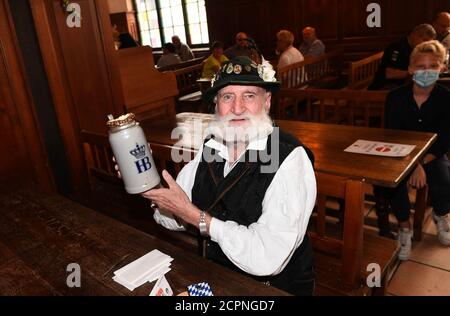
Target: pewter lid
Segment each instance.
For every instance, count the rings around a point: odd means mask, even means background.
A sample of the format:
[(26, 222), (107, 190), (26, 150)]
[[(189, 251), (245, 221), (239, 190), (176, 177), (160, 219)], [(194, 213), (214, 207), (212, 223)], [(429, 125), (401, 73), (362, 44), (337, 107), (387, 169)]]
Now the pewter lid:
[(136, 123), (135, 116), (133, 113), (129, 113), (122, 115), (115, 119), (111, 119), (107, 122), (107, 126), (110, 128), (116, 128), (121, 127), (135, 123)]

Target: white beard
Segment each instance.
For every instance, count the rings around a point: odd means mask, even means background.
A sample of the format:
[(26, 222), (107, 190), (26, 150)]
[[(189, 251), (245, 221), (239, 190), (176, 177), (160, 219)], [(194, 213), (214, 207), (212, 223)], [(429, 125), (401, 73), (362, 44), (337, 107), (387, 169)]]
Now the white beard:
[[(246, 143), (266, 137), (272, 133), (273, 129), (273, 122), (267, 113), (263, 110), (261, 114), (257, 115), (248, 114), (248, 113), (238, 116), (232, 114), (222, 117), (219, 116), (216, 112), (214, 121), (210, 122), (207, 133), (215, 136), (219, 141), (221, 140), (228, 144), (229, 143)], [(245, 126), (234, 126), (230, 125), (230, 121), (234, 119), (247, 119)]]

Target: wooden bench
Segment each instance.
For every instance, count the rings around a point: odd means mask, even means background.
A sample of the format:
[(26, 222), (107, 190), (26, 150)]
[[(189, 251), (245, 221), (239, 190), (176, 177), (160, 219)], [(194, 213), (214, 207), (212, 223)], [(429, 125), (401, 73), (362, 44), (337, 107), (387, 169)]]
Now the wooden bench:
[(350, 63), (349, 69), (348, 86), (349, 89), (366, 89), (373, 80), (374, 77), (382, 60), (383, 52), (378, 53), (370, 56), (361, 60), (354, 62)]
[[(348, 125), (360, 125), (367, 126), (371, 125), (371, 118), (378, 118), (378, 127), (384, 126), (384, 112), (385, 100), (388, 92), (384, 91), (368, 91), (346, 90), (312, 89), (301, 90), (295, 89), (283, 89), (279, 92), (277, 101), (273, 110), (276, 118), (285, 118), (286, 114), (286, 110), (289, 106), (293, 108), (293, 117), (297, 120), (300, 116), (298, 105), (300, 103), (306, 103), (306, 112), (303, 118), (308, 121), (315, 121), (323, 123), (344, 123)], [(329, 108), (333, 112), (331, 116), (327, 117), (326, 113)]]
[(203, 69), (203, 65), (202, 63), (183, 68), (172, 71), (175, 75), (177, 83), (177, 87), (179, 92), (179, 96), (181, 97), (193, 92), (200, 91), (200, 88), (197, 80), (201, 78)]
[(194, 112), (204, 112), (205, 108), (204, 110), (202, 99), (202, 95), (198, 81), (201, 78), (203, 69), (203, 63), (198, 64), (194, 65), (184, 68), (182, 68), (171, 71), (176, 77), (177, 87), (179, 92), (176, 104), (177, 112), (183, 112), (187, 111)]
[[(316, 203), (316, 209), (311, 221), (314, 225), (310, 228), (309, 232), (315, 252), (318, 289), (325, 289), (336, 293), (352, 295), (371, 294), (383, 294), (389, 273), (396, 263), (398, 248), (396, 241), (380, 237), (364, 232), (364, 215), (363, 211), (364, 191), (364, 182), (333, 175), (316, 172), (316, 176), (318, 191)], [(331, 230), (327, 225), (326, 203), (328, 198), (336, 198), (345, 200), (345, 206), (343, 210), (343, 225), (339, 229)], [(375, 263), (379, 265), (381, 274), (381, 288), (373, 289), (365, 287), (368, 274), (367, 268), (370, 263)]]
[(333, 86), (340, 78), (340, 62), (343, 50), (339, 49), (324, 54), (318, 57), (314, 57), (308, 58), (303, 61), (289, 65), (278, 70), (277, 75), (278, 80), (281, 81), (282, 88), (298, 89), (309, 85), (324, 86)]
[(193, 59), (176, 64), (162, 67), (157, 68), (157, 70), (161, 72), (172, 71), (184, 68), (190, 67), (195, 65), (202, 64), (205, 59), (205, 57), (199, 57)]

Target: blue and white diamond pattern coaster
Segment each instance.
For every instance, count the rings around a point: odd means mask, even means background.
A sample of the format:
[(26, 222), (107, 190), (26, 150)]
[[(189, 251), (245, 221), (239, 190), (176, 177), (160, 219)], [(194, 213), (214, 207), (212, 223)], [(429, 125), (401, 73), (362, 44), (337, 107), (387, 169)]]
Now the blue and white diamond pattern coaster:
[(201, 282), (201, 283), (190, 285), (188, 287), (188, 292), (190, 296), (214, 296), (212, 292), (211, 288), (207, 282)]

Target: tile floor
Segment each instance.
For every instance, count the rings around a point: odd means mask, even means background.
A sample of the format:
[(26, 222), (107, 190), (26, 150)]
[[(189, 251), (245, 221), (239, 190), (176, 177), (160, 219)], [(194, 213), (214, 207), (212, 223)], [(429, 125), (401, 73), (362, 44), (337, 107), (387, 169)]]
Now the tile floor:
[[(450, 296), (450, 248), (440, 244), (436, 236), (436, 226), (432, 220), (431, 209), (428, 209), (426, 215), (423, 227), (423, 239), (419, 242), (413, 242), (413, 246), (411, 256), (408, 261), (401, 262), (394, 274), (387, 288), (387, 295), (400, 296)], [(366, 208), (366, 221), (372, 222), (376, 218), (372, 203), (367, 203)], [(392, 217), (392, 225), (397, 221)]]

